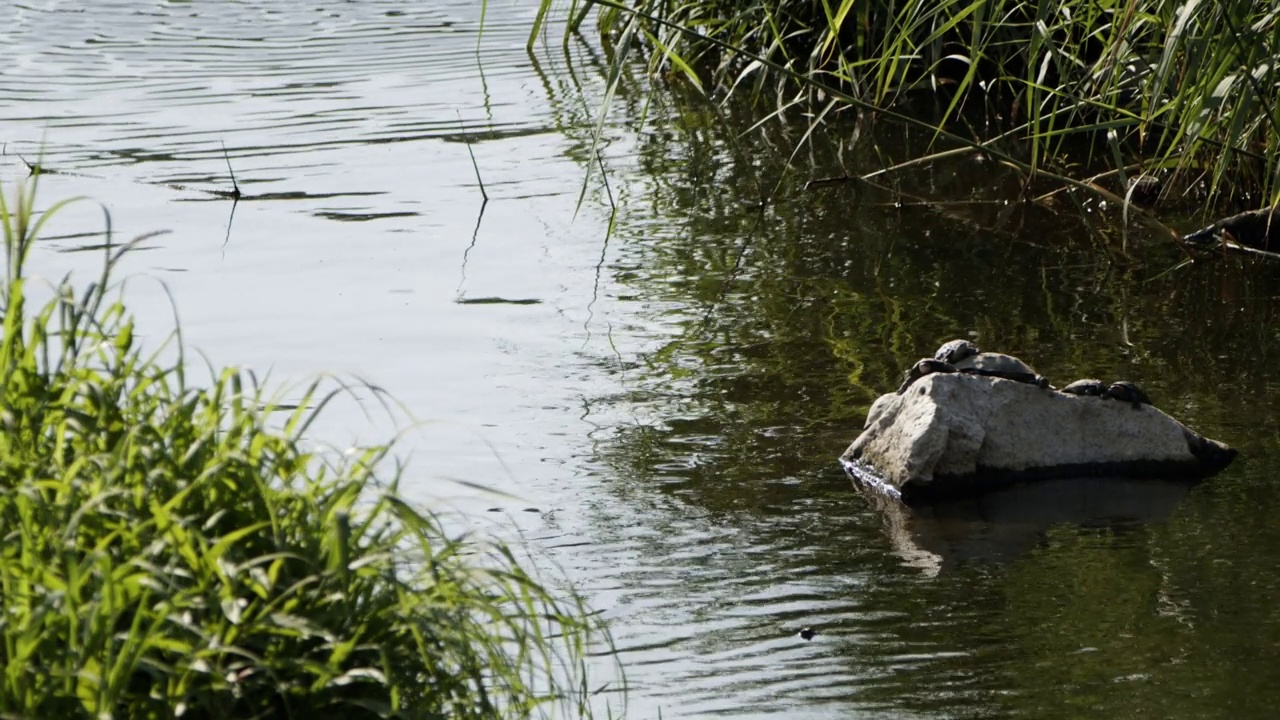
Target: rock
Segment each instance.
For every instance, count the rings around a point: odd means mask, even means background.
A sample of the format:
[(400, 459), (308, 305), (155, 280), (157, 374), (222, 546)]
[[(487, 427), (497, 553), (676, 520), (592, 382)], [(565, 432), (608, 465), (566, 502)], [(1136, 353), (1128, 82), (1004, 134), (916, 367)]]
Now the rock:
[(1151, 405), (1135, 407), (1108, 399), (1067, 394), (1005, 379), (959, 374), (930, 374), (916, 381), (905, 395), (889, 394), (877, 399), (869, 412), (865, 428), (841, 458), (842, 462), (869, 465), (907, 503), (976, 494), (1025, 480), (1091, 476), (1110, 476), (1200, 479), (1222, 470), (1235, 458), (1236, 450), (1202, 437)]

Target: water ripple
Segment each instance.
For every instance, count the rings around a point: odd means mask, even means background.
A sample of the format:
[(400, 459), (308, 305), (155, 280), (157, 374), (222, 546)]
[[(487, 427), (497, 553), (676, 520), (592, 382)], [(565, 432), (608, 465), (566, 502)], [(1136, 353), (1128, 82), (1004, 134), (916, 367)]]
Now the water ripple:
[[(409, 141), (479, 131), (506, 136), (544, 126), (546, 112), (487, 100), (485, 86), (528, 74), (529, 61), (523, 50), (532, 9), (490, 13), (478, 38), (479, 10), (474, 3), (322, 3), (302, 11), (272, 3), (167, 4), (144, 11), (127, 2), (102, 2), (71, 10), (58, 3), (12, 5), (0, 11), (0, 37), (10, 69), (0, 77), (0, 121), (13, 124), (6, 139), (12, 150), (33, 152), (48, 139), (64, 163), (83, 168), (88, 150), (64, 146), (69, 129), (96, 129), (89, 144), (119, 152), (173, 150), (171, 154), (205, 152), (213, 140), (223, 139), (236, 155), (299, 152), (342, 144)], [(487, 120), (463, 122), (454, 108), (485, 106)], [(269, 147), (247, 141), (271, 138)]]

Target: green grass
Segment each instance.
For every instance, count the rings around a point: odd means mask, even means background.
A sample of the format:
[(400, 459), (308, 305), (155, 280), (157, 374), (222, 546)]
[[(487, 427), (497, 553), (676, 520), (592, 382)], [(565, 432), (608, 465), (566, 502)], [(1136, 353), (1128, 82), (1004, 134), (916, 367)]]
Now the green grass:
[(240, 371), (222, 370), (205, 389), (187, 385), (180, 335), (167, 351), (144, 355), (112, 282), (113, 269), (129, 245), (109, 245), (102, 275), (82, 290), (63, 279), (45, 305), (29, 307), (26, 261), (42, 224), (56, 207), (36, 218), (33, 181), (0, 200), (6, 254), (0, 347), (0, 614), (0, 717), (11, 718), (519, 718), (545, 715), (586, 716), (585, 655), (600, 629), (576, 597), (555, 595), (521, 568), (510, 547), (451, 536), (436, 516), (410, 506), (396, 495), (396, 476), (378, 479), (390, 465), (389, 446), (373, 447), (339, 461), (325, 461), (299, 441), (326, 399), (313, 384), (290, 413)]
[[(1168, 195), (1183, 195), (1202, 203), (1255, 207), (1280, 201), (1280, 68), (1280, 13), (1272, 4), (1238, 0), (909, 0), (543, 0), (535, 34), (552, 6), (561, 6), (569, 17), (568, 32), (576, 31), (594, 9), (599, 31), (609, 40), (616, 66), (635, 47), (644, 47), (652, 68), (683, 77), (718, 100), (735, 91), (771, 99), (775, 111), (796, 107), (820, 119), (834, 107), (850, 106), (932, 129), (950, 144), (979, 149), (1034, 176), (1095, 183), (1121, 193), (1128, 178), (1144, 172), (1161, 175)], [(923, 96), (931, 99), (929, 115), (911, 109)], [(1099, 165), (1111, 170), (1098, 179)]]

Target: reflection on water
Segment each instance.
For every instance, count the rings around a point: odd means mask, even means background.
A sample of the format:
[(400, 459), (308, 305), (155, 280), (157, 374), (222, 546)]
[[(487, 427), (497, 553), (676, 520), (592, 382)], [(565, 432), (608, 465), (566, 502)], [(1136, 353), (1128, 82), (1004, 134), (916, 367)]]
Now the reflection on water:
[[(84, 193), (108, 205), (121, 236), (172, 228), (132, 258), (129, 292), (153, 340), (170, 320), (161, 277), (175, 295), (188, 339), (214, 357), (292, 382), (322, 371), (358, 374), (386, 388), (427, 424), (405, 441), (413, 456), (408, 491), (478, 512), (476, 526), (529, 538), (533, 556), (555, 562), (610, 620), (631, 682), (630, 717), (1261, 717), (1270, 714), (1279, 641), (1275, 472), (1279, 270), (1251, 259), (1217, 258), (1186, 266), (1168, 243), (1099, 219), (1108, 210), (1059, 196), (1052, 206), (1019, 202), (1022, 179), (982, 159), (959, 159), (862, 182), (806, 187), (807, 180), (871, 171), (927, 148), (931, 139), (839, 117), (786, 163), (807, 127), (785, 118), (754, 127), (762, 110), (738, 102), (715, 107), (629, 63), (598, 141), (593, 134), (611, 59), (584, 39), (523, 52), (536, 3), (490, 4), (483, 37), (475, 2), (317, 2), (21, 4), (0, 9), (8, 65), (0, 80), (5, 182), (27, 172), (16, 153), (53, 171), (42, 179), (46, 200)], [(879, 508), (854, 491), (834, 459), (857, 433), (869, 404), (943, 339), (961, 336), (1020, 355), (1059, 384), (1081, 376), (1136, 380), (1165, 411), (1243, 451), (1229, 471), (1197, 487), (1142, 483), (1048, 485), (910, 516)], [(96, 269), (95, 253), (57, 253), (99, 243), (100, 209), (82, 204), (55, 222), (34, 262), (51, 276)], [(385, 435), (354, 406), (329, 415), (316, 432), (337, 443)], [(488, 484), (519, 498), (486, 495), (440, 478)], [(233, 220), (229, 161), (243, 194)]]
[(945, 569), (973, 562), (1014, 562), (1039, 545), (1053, 528), (1065, 525), (1123, 530), (1145, 524), (1166, 522), (1192, 487), (1191, 483), (1148, 478), (1093, 478), (1085, 477), (1020, 484), (980, 497), (911, 509), (876, 495), (868, 499), (885, 514), (888, 539), (903, 562), (935, 575)]

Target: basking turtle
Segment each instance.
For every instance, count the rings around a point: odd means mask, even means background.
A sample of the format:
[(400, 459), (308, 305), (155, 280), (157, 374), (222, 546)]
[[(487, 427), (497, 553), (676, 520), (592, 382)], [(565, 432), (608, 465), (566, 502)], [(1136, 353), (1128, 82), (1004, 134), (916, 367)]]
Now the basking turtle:
[(954, 363), (957, 370), (962, 373), (996, 377), (1036, 385), (1042, 388), (1049, 388), (1049, 382), (1024, 361), (1006, 354), (981, 352), (967, 357)]
[(1130, 402), (1135, 410), (1144, 404), (1151, 405), (1151, 399), (1136, 384), (1126, 381), (1117, 381), (1107, 387), (1104, 397), (1126, 402)]
[(1096, 379), (1082, 379), (1073, 382), (1062, 388), (1060, 392), (1074, 395), (1087, 396), (1106, 397), (1107, 385), (1101, 381)]
[(968, 340), (956, 339), (945, 343), (935, 352), (934, 359), (951, 364), (955, 364), (969, 357), (979, 354), (979, 350), (977, 346)]
[(934, 373), (957, 373), (956, 367), (944, 361), (926, 358), (918, 361), (907, 373), (904, 381), (897, 391), (899, 395), (903, 394), (912, 383), (926, 375)]
[(957, 339), (943, 344), (934, 355), (935, 359), (952, 365), (961, 373), (998, 377), (1039, 386), (1046, 389), (1049, 385), (1048, 381), (1027, 364), (1015, 357), (999, 353), (981, 352), (975, 344), (967, 340)]

